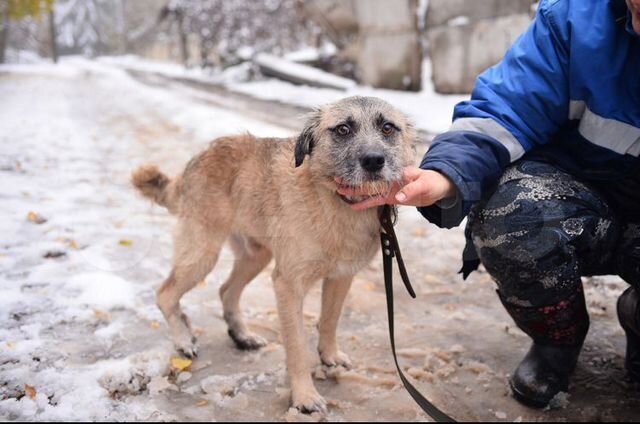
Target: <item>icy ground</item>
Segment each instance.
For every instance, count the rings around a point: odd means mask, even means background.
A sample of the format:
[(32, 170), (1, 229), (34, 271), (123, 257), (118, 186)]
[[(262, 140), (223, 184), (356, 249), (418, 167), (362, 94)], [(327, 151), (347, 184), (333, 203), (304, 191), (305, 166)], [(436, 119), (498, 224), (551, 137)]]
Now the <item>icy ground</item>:
[[(231, 255), (225, 250), (215, 271), (182, 301), (200, 336), (200, 357), (184, 372), (171, 371), (171, 360), (175, 356), (162, 318), (154, 303), (154, 291), (170, 269), (172, 217), (135, 194), (127, 183), (131, 169), (144, 162), (157, 162), (169, 172), (178, 172), (188, 159), (216, 136), (248, 130), (258, 135), (287, 135), (291, 131), (223, 110), (179, 90), (145, 86), (110, 66), (73, 58), (56, 67), (37, 65), (0, 67), (0, 420), (317, 420), (288, 411), (288, 392), (274, 300), (267, 270), (247, 289), (243, 302), (250, 326), (271, 343), (258, 353), (238, 352), (227, 337), (216, 290), (231, 268)], [(523, 408), (509, 397), (505, 380), (529, 346), (526, 337), (514, 327), (499, 303), (487, 273), (477, 273), (464, 284), (456, 273), (463, 241), (462, 230), (440, 230), (426, 223), (412, 208), (402, 209), (398, 230), (403, 252), (419, 298), (413, 301), (398, 286), (396, 322), (401, 361), (416, 383), (434, 402), (460, 420), (634, 420), (640, 410), (639, 393), (625, 382), (622, 372), (624, 337), (615, 320), (615, 298), (625, 286), (618, 278), (593, 278), (585, 285), (593, 324), (569, 398), (558, 403), (558, 409), (544, 412)], [(414, 421), (427, 419), (398, 384), (389, 350), (381, 271), (378, 258), (356, 278), (340, 326), (339, 339), (355, 363), (355, 370), (332, 372), (318, 368), (316, 385), (330, 403), (328, 420)], [(320, 297), (318, 288), (309, 295), (305, 318), (313, 352)]]

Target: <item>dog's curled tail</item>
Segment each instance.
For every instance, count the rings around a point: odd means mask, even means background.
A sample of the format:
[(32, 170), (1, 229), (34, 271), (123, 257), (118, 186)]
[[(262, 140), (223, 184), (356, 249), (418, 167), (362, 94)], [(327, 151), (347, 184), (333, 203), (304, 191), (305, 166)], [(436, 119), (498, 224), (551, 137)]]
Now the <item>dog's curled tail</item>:
[(176, 214), (178, 206), (178, 197), (176, 181), (171, 179), (159, 170), (158, 166), (152, 165), (143, 165), (135, 170), (132, 174), (131, 179), (133, 186), (137, 188), (142, 195), (154, 201), (158, 204), (167, 208), (172, 213)]

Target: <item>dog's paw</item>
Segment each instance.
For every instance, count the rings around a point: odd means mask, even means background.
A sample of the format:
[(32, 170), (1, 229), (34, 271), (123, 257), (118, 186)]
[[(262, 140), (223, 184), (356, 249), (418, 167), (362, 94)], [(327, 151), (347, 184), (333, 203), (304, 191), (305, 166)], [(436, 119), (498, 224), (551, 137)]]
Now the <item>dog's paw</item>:
[(300, 392), (301, 393), (292, 392), (292, 406), (302, 413), (306, 414), (310, 414), (317, 412), (324, 414), (327, 412), (327, 401), (318, 393), (316, 389), (312, 387), (310, 389)]
[(183, 338), (183, 340), (178, 340), (174, 341), (175, 347), (178, 352), (183, 356), (189, 359), (193, 359), (197, 357), (197, 353), (198, 349), (197, 344), (197, 340), (195, 336), (191, 336), (190, 338), (188, 337)]
[(245, 350), (256, 350), (261, 348), (267, 345), (267, 341), (263, 338), (255, 334), (251, 333), (239, 333), (230, 329), (229, 328), (228, 333), (238, 349)]
[(351, 369), (352, 365), (351, 361), (348, 355), (341, 351), (337, 350), (331, 352), (320, 352), (320, 357), (322, 364), (330, 367), (343, 366), (344, 368)]

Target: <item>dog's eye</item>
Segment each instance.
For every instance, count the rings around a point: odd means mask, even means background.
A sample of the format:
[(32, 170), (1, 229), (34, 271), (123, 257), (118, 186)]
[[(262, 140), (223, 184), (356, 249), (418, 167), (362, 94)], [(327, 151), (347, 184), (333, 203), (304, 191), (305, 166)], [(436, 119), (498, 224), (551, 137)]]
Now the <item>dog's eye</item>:
[(381, 130), (383, 134), (383, 135), (388, 136), (392, 135), (395, 130), (395, 128), (393, 124), (387, 122), (383, 125)]
[(345, 124), (343, 124), (336, 127), (335, 130), (336, 133), (341, 136), (345, 136), (349, 135), (351, 131), (349, 126)]

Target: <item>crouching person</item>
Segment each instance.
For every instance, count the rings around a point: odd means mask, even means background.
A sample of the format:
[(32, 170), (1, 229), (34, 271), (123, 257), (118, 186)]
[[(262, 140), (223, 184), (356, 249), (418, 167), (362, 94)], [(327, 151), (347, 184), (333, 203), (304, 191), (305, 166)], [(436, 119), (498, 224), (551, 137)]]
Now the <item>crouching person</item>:
[(496, 281), (499, 299), (518, 326), (532, 339), (532, 346), (509, 380), (516, 399), (530, 406), (543, 407), (560, 391), (566, 391), (590, 324), (580, 277), (616, 273), (631, 285), (618, 300), (618, 316), (627, 336), (626, 366), (630, 376), (640, 382), (640, 80), (640, 0), (608, 0), (590, 3), (565, 0), (541, 0), (536, 17), (529, 29), (517, 40), (500, 63), (479, 76), (471, 99), (456, 106), (451, 130), (437, 137), (419, 167), (405, 170), (405, 181), (386, 197), (370, 199), (353, 207), (359, 209), (384, 203), (415, 205), (428, 220), (442, 227), (455, 227), (469, 214), (463, 272), (465, 277), (482, 263)]

